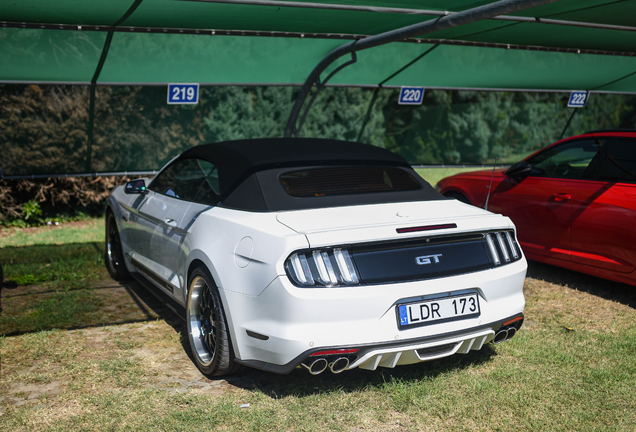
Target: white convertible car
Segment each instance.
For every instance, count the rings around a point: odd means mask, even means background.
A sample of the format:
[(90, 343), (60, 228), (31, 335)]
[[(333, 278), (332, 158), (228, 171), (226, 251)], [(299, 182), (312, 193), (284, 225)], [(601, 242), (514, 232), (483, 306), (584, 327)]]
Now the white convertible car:
[(189, 149), (168, 163), (153, 180), (137, 179), (115, 189), (106, 204), (106, 266), (115, 280), (133, 276), (146, 284), (185, 318), (194, 361), (205, 376), (232, 374), (244, 365), (283, 374), (303, 366), (315, 375), (329, 369), (335, 373), (355, 368), (372, 369), (415, 363), (480, 349), (485, 343), (509, 340), (522, 325), (525, 301), (522, 290), (527, 264), (517, 243), (514, 224), (508, 218), (441, 196), (398, 155), (367, 144), (315, 139), (260, 139), (202, 145)]

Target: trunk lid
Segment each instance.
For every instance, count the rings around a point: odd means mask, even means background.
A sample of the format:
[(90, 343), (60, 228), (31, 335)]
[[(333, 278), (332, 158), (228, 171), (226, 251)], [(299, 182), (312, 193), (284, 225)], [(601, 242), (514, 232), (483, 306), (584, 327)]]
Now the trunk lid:
[[(509, 228), (513, 226), (508, 218), (453, 200), (440, 200), (438, 201), (428, 201), (369, 205), (279, 212), (276, 217), (280, 223), (299, 233), (306, 235), (311, 247), (317, 247), (389, 240), (468, 232), (492, 229)], [(399, 233), (397, 229), (411, 229), (416, 227), (420, 230)]]

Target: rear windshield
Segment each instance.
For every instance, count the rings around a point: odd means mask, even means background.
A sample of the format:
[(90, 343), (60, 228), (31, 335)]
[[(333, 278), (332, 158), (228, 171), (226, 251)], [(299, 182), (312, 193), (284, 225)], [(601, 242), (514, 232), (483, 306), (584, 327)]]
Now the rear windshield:
[(422, 186), (406, 171), (397, 167), (355, 166), (318, 168), (298, 170), (284, 173), (280, 177), (280, 181), (285, 191), (293, 197), (315, 197), (372, 193), (416, 190)]

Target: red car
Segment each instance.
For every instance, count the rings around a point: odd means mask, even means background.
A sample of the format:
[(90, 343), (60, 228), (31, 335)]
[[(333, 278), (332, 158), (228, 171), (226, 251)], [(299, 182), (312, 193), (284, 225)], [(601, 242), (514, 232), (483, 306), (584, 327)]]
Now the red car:
[[(486, 207), (490, 211), (503, 214), (511, 218), (517, 227), (518, 238), (527, 258), (619, 282), (636, 285), (636, 131), (617, 130), (613, 131), (596, 131), (558, 141), (508, 168), (488, 170), (465, 173), (445, 178), (438, 183), (437, 188), (443, 195), (480, 207)], [(487, 196), (492, 176), (492, 195)]]

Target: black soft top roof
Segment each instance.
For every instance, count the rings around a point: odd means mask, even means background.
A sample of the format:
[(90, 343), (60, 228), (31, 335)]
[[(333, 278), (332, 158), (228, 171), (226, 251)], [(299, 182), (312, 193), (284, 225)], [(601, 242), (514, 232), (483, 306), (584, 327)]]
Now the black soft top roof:
[[(334, 140), (303, 138), (271, 138), (233, 141), (200, 145), (183, 152), (175, 161), (192, 158), (204, 159), (214, 164), (218, 171), (220, 194), (220, 206), (242, 210), (264, 212), (316, 208), (347, 206), (352, 205), (445, 199), (417, 174), (404, 158), (385, 149), (366, 144)], [(366, 166), (393, 167), (408, 171), (408, 175), (421, 186), (417, 189), (387, 193), (368, 193), (352, 195), (327, 196), (318, 196), (310, 198), (294, 197), (284, 191), (279, 177), (292, 168), (317, 167), (333, 167), (335, 166)]]
[(199, 158), (206, 160), (217, 166), (222, 200), (226, 197), (242, 182), (255, 172), (282, 167), (297, 167), (321, 165), (377, 165), (411, 167), (405, 159), (385, 149), (367, 144), (334, 140), (306, 138), (268, 138), (231, 141), (200, 145), (183, 152), (178, 159)]

